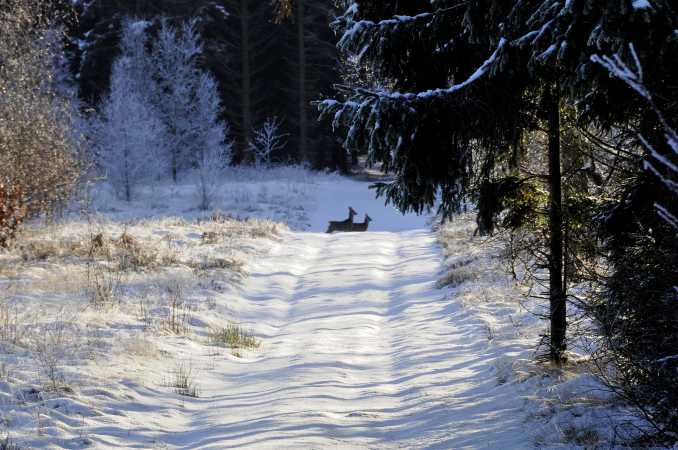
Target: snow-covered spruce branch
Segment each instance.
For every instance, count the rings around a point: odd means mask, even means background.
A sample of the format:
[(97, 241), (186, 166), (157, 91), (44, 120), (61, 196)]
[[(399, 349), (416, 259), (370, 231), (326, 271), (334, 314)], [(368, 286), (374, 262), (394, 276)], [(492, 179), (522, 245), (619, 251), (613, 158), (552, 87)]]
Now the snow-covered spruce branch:
[[(367, 144), (369, 149), (368, 156), (371, 162), (379, 161), (387, 165), (398, 158), (399, 152), (406, 146), (411, 145), (417, 139), (418, 123), (417, 108), (429, 109), (425, 107), (432, 102), (447, 101), (449, 97), (459, 93), (486, 75), (508, 43), (503, 37), (492, 55), (468, 78), (462, 82), (445, 88), (414, 93), (391, 92), (386, 90), (373, 90), (348, 86), (336, 86), (338, 90), (346, 95), (347, 100), (342, 102), (330, 99), (319, 102), (318, 106), (322, 116), (331, 116), (334, 129), (344, 127), (348, 129), (345, 145), (349, 147), (359, 147), (361, 143)], [(410, 106), (403, 108), (403, 104)]]
[[(383, 89), (381, 90), (373, 90), (362, 88), (349, 88), (341, 85), (337, 86), (340, 90), (347, 90), (368, 98), (375, 98), (381, 100), (391, 99), (406, 100), (421, 100), (438, 96), (442, 97), (453, 94), (469, 86), (487, 74), (492, 65), (496, 62), (501, 52), (505, 47), (508, 41), (504, 38), (501, 38), (496, 49), (492, 54), (474, 73), (461, 83), (455, 84), (446, 88), (442, 88), (413, 93), (394, 92)], [(321, 106), (332, 106), (337, 102), (332, 100), (320, 102)], [(359, 104), (355, 102), (346, 102), (350, 106)]]
[[(642, 65), (632, 42), (629, 46), (629, 51), (633, 60), (634, 68), (628, 66), (618, 53), (611, 57), (606, 55), (592, 55), (591, 60), (601, 65), (613, 75), (623, 81), (643, 98), (654, 112), (660, 124), (663, 128), (669, 153), (665, 154), (660, 153), (644, 136), (639, 135), (639, 139), (648, 152), (649, 156), (644, 162), (644, 168), (654, 174), (674, 195), (678, 196), (678, 164), (674, 163), (670, 158), (678, 158), (678, 133), (670, 125), (655, 102), (651, 93), (645, 85)], [(667, 207), (655, 203), (655, 208), (659, 216), (673, 227), (678, 229), (678, 220), (676, 212), (669, 211)]]
[(461, 7), (468, 3), (463, 1), (449, 7), (439, 8), (432, 12), (425, 12), (413, 16), (403, 15), (396, 15), (390, 18), (378, 21), (364, 20), (355, 20), (358, 13), (358, 4), (352, 3), (344, 14), (338, 17), (330, 25), (335, 32), (341, 32), (341, 37), (336, 46), (343, 52), (356, 54), (360, 61), (365, 55), (379, 49), (382, 34), (399, 32), (405, 35), (411, 34), (415, 28), (420, 29), (426, 29), (428, 24)]
[(635, 71), (628, 66), (623, 60), (619, 54), (616, 54), (611, 57), (606, 55), (602, 56), (595, 54), (590, 57), (592, 61), (601, 65), (606, 69), (614, 76), (622, 80), (646, 100), (651, 103), (655, 110), (657, 111), (651, 95), (644, 85), (643, 80), (643, 70), (633, 44), (629, 44), (629, 49), (633, 59), (635, 67)]

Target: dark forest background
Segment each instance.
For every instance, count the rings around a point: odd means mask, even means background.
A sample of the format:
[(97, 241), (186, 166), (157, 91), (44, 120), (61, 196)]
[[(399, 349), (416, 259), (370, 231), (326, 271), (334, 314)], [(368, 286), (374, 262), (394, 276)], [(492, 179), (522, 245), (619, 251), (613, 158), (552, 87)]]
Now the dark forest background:
[(258, 0), (87, 0), (77, 2), (68, 30), (70, 67), (77, 80), (80, 95), (87, 105), (96, 106), (107, 91), (112, 63), (119, 54), (119, 42), (122, 21), (128, 17), (149, 20), (157, 25), (158, 17), (165, 17), (176, 23), (198, 17), (198, 28), (206, 47), (200, 63), (217, 79), (222, 98), (224, 120), (228, 122), (235, 145), (234, 163), (249, 162), (248, 146), (253, 130), (261, 126), (268, 117), (277, 117), (282, 123), (281, 132), (287, 135), (287, 144), (284, 150), (273, 156), (275, 162), (309, 163), (311, 167), (346, 171), (350, 168), (346, 154), (327, 122), (320, 122), (313, 101), (331, 94), (332, 85), (340, 81), (339, 58), (335, 36), (329, 26), (336, 12), (330, 1), (308, 0), (288, 20), (277, 20), (271, 2)]

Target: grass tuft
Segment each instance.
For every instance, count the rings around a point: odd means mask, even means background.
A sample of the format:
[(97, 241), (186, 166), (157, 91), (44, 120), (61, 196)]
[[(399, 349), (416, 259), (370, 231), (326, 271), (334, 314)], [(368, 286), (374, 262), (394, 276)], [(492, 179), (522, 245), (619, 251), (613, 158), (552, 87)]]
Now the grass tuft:
[(12, 442), (9, 436), (6, 437), (6, 438), (0, 441), (0, 450), (22, 450), (22, 449), (19, 445)]
[(164, 384), (173, 388), (175, 393), (184, 396), (196, 398), (200, 396), (200, 388), (195, 380), (195, 376), (192, 365), (181, 362), (180, 361), (170, 373), (171, 377), (169, 381)]
[(209, 343), (213, 345), (223, 346), (231, 349), (235, 356), (240, 356), (238, 350), (243, 349), (248, 350), (252, 350), (260, 347), (261, 341), (256, 338), (250, 330), (236, 324), (230, 323), (225, 327), (221, 328), (214, 328), (209, 331), (208, 338)]

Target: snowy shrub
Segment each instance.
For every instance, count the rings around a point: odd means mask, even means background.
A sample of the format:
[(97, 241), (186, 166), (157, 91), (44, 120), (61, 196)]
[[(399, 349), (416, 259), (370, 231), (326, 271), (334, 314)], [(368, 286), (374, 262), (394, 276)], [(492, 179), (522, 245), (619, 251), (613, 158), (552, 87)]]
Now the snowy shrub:
[(56, 18), (45, 13), (50, 2), (13, 0), (4, 3), (0, 11), (0, 94), (0, 178), (0, 182), (12, 187), (20, 185), (23, 192), (23, 198), (29, 214), (51, 212), (54, 206), (67, 200), (75, 188), (81, 173), (79, 155), (81, 142), (73, 131), (78, 118), (78, 109), (58, 84), (57, 67), (56, 63), (62, 51), (60, 36), (54, 31), (53, 22)]
[(25, 326), (23, 323), (23, 318), (16, 307), (12, 307), (7, 301), (0, 301), (0, 343), (7, 344), (14, 346), (22, 345), (21, 344), (25, 337)]
[(18, 248), (21, 258), (24, 262), (45, 261), (54, 258), (58, 258), (64, 256), (64, 247), (58, 242), (51, 240), (29, 240), (29, 241), (21, 243)]
[(71, 322), (66, 320), (62, 311), (51, 322), (47, 323), (32, 331), (31, 335), (33, 355), (38, 363), (41, 371), (47, 380), (46, 388), (56, 391), (64, 387), (65, 381), (65, 375), (63, 371), (63, 367), (66, 363), (66, 359), (70, 356), (76, 341), (75, 325)]
[(140, 242), (125, 231), (115, 242), (117, 251), (115, 257), (118, 262), (118, 269), (122, 271), (140, 271), (146, 268), (151, 268), (155, 266), (158, 257), (158, 253), (156, 249), (142, 245)]
[(437, 287), (442, 289), (443, 287), (455, 288), (468, 281), (473, 281), (477, 279), (479, 275), (475, 270), (463, 267), (458, 268), (454, 268), (450, 269), (448, 273), (443, 276), (442, 278), (437, 281)]
[(253, 142), (250, 142), (249, 147), (253, 155), (256, 168), (265, 167), (270, 165), (272, 155), (284, 149), (287, 143), (285, 139), (287, 135), (280, 133), (281, 123), (277, 117), (268, 117), (260, 129), (254, 130), (253, 135)]
[(103, 308), (115, 304), (118, 300), (118, 295), (121, 283), (121, 276), (119, 272), (113, 271), (105, 265), (95, 263), (88, 266), (87, 275), (87, 295), (90, 305), (96, 308)]
[(196, 272), (197, 276), (213, 270), (229, 270), (234, 273), (239, 274), (244, 274), (244, 261), (232, 257), (228, 258), (210, 256), (206, 256), (199, 261), (190, 261), (189, 266)]

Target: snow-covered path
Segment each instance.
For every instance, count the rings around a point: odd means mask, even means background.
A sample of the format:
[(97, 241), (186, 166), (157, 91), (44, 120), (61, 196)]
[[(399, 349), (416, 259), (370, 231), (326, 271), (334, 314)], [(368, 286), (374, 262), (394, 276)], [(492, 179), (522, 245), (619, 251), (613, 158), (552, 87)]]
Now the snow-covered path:
[(158, 391), (141, 402), (148, 406), (123, 412), (131, 422), (126, 433), (93, 429), (93, 434), (108, 433), (107, 444), (138, 449), (151, 441), (167, 448), (195, 449), (258, 448), (487, 448), (524, 448), (530, 441), (520, 430), (523, 415), (515, 413), (522, 403), (518, 398), (498, 398), (501, 392), (491, 393), (498, 385), (483, 325), (434, 283), (441, 269), (440, 251), (431, 232), (418, 230), (401, 232), (379, 232), (347, 234), (291, 233), (267, 256), (252, 264), (250, 275), (239, 290), (238, 312), (244, 323), (252, 323), (264, 346), (248, 359), (210, 359), (209, 370), (203, 370), (208, 358), (189, 345), (185, 354), (200, 371), (201, 398), (184, 398), (178, 408), (169, 408), (149, 422)]

